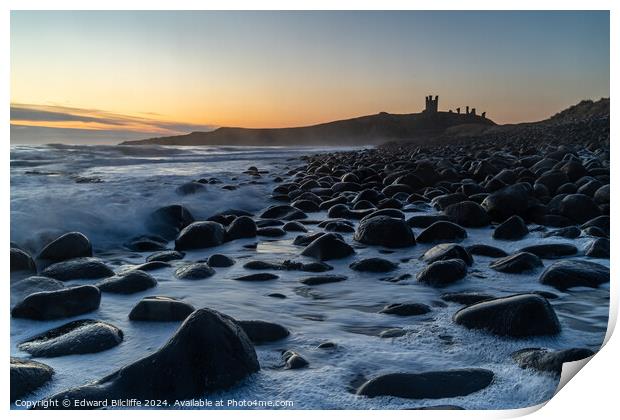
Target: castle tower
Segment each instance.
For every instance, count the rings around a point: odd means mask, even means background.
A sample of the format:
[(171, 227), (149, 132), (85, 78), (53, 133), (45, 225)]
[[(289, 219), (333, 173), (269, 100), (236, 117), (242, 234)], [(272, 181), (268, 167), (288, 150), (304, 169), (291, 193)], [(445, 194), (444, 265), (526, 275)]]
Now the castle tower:
[(425, 108), (424, 112), (431, 113), (437, 113), (438, 111), (438, 96), (435, 96), (434, 100), (432, 95), (430, 95), (425, 97)]

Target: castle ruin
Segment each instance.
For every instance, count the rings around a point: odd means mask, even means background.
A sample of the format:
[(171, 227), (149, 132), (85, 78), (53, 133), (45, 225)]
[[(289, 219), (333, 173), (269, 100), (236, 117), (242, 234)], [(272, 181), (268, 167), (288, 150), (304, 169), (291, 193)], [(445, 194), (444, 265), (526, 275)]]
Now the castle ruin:
[[(425, 97), (425, 108), (423, 112), (433, 114), (438, 112), (438, 96), (429, 95)], [(465, 115), (476, 117), (476, 108), (471, 108), (471, 111), (469, 106), (465, 106)], [(456, 110), (456, 114), (461, 114), (461, 109), (459, 106)], [(482, 118), (486, 118), (486, 112), (483, 112), (481, 115)], [(454, 111), (450, 110), (447, 112), (451, 113)]]

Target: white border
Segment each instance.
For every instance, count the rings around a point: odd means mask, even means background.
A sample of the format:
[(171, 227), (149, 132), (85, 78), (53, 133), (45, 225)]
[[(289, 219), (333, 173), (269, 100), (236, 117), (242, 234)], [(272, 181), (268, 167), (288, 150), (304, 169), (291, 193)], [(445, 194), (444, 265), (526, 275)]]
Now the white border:
[[(1, 74), (4, 82), (1, 89), (2, 99), (4, 155), (1, 163), (4, 175), (0, 180), (4, 221), (1, 225), (4, 241), (1, 254), (4, 270), (4, 315), (2, 325), (2, 337), (9, 337), (9, 250), (10, 174), (9, 169), (10, 39), (10, 10), (139, 10), (196, 10), (201, 9), (224, 10), (305, 10), (309, 9), (332, 10), (341, 10), (353, 8), (368, 10), (541, 10), (611, 10), (611, 27), (610, 58), (611, 68), (610, 93), (615, 99), (617, 91), (613, 75), (618, 73), (618, 29), (620, 25), (618, 1), (590, 0), (586, 2), (573, 0), (556, 1), (542, 0), (523, 0), (519, 1), (451, 0), (418, 2), (398, 0), (369, 1), (365, 0), (332, 0), (296, 1), (274, 0), (267, 1), (235, 0), (224, 1), (176, 0), (172, 2), (163, 0), (137, 1), (125, 0), (89, 1), (65, 0), (56, 1), (32, 0), (5, 0), (0, 22), (0, 31), (5, 59), (0, 61)], [(614, 263), (611, 270), (612, 298), (610, 313), (610, 326), (607, 337), (608, 343), (579, 374), (577, 380), (570, 381), (547, 405), (519, 410), (489, 411), (299, 411), (292, 412), (278, 411), (232, 411), (186, 412), (182, 415), (197, 418), (243, 418), (251, 415), (259, 419), (290, 418), (308, 419), (320, 416), (362, 419), (388, 416), (392, 417), (451, 418), (512, 418), (531, 413), (530, 418), (535, 419), (557, 418), (567, 419), (578, 418), (611, 418), (616, 410), (619, 343), (617, 337), (609, 339), (617, 318), (618, 296), (616, 284), (618, 271)], [(85, 412), (36, 412), (10, 411), (9, 416), (24, 418), (40, 417), (53, 420), (63, 418), (83, 419)], [(134, 411), (110, 412), (100, 411), (87, 414), (96, 417), (121, 416), (125, 417), (146, 416), (162, 419), (171, 414), (167, 411)], [(5, 397), (5, 409), (9, 411), (7, 394), (9, 387), (8, 368), (2, 376), (2, 387)], [(612, 147), (612, 168), (611, 175), (614, 185), (618, 185), (616, 165), (617, 159), (616, 147)], [(7, 339), (2, 349), (4, 360), (9, 358), (9, 344)], [(616, 262), (619, 252), (618, 247), (612, 241), (612, 259)], [(616, 219), (612, 217), (612, 237), (616, 239)], [(612, 138), (618, 125), (612, 117), (611, 128)], [(612, 209), (618, 208), (618, 198), (612, 195)], [(612, 116), (615, 106), (612, 101)]]

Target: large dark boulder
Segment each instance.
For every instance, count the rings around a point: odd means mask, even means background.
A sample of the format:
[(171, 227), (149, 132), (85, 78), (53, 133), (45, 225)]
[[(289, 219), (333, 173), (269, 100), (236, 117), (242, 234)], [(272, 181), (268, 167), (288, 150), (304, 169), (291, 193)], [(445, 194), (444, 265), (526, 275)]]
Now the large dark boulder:
[(516, 274), (531, 271), (543, 266), (543, 264), (539, 257), (533, 254), (526, 252), (521, 252), (495, 260), (489, 266), (493, 269), (500, 272)]
[(206, 191), (206, 186), (201, 183), (195, 181), (191, 181), (181, 185), (175, 189), (176, 193), (183, 196), (188, 195), (200, 193)]
[(25, 318), (39, 320), (46, 320), (70, 317), (93, 311), (99, 307), (101, 296), (99, 289), (91, 285), (83, 285), (54, 291), (34, 293), (28, 296), (11, 310), (11, 315), (16, 318)]
[(529, 202), (532, 191), (532, 187), (526, 183), (517, 183), (503, 188), (489, 195), (481, 204), (493, 221), (501, 222), (514, 215), (519, 215), (523, 216), (526, 212), (529, 206)]
[(301, 254), (302, 255), (315, 258), (323, 261), (327, 260), (344, 258), (354, 254), (353, 248), (333, 233), (327, 233), (320, 236), (305, 247)]
[(162, 322), (181, 321), (187, 318), (195, 310), (193, 306), (180, 300), (174, 298), (158, 296), (152, 296), (144, 298), (133, 307), (129, 315), (129, 319), (133, 321), (151, 321)]
[(470, 254), (474, 255), (478, 255), (496, 258), (508, 256), (508, 254), (503, 250), (499, 248), (488, 245), (482, 244), (477, 244), (466, 247), (466, 249)]
[(122, 342), (123, 338), (123, 332), (113, 325), (105, 322), (87, 319), (83, 320), (73, 321), (30, 338), (18, 345), (19, 350), (26, 352), (35, 357), (55, 357), (73, 354), (84, 354), (100, 352), (116, 346)]
[(347, 278), (346, 276), (336, 275), (321, 275), (317, 276), (306, 277), (300, 280), (301, 283), (310, 286), (339, 282), (346, 280)]
[(487, 213), (478, 203), (471, 201), (463, 201), (458, 203), (452, 204), (444, 209), (444, 213), (450, 221), (465, 227), (482, 227), (486, 226), (490, 223), (490, 219)]
[[(170, 401), (201, 398), (208, 393), (228, 388), (260, 369), (253, 345), (243, 329), (231, 317), (206, 308), (192, 313), (163, 347), (153, 354), (128, 365), (113, 373), (95, 382), (61, 392), (47, 399), (59, 402), (66, 399), (73, 401), (83, 399), (99, 401), (109, 399), (165, 400)], [(65, 408), (78, 408), (75, 404)]]
[(593, 218), (602, 214), (600, 209), (591, 197), (583, 194), (570, 194), (565, 196), (559, 204), (559, 214), (577, 223), (584, 223)]
[(236, 321), (238, 323), (252, 342), (256, 344), (280, 340), (290, 335), (290, 332), (284, 327), (278, 324), (259, 320), (250, 320), (248, 321)]
[(377, 245), (392, 248), (398, 248), (411, 246), (416, 244), (414, 235), (411, 229), (403, 219), (386, 216), (376, 216), (361, 221), (358, 226), (354, 235), (354, 239), (362, 243), (369, 245)]
[(27, 252), (17, 248), (10, 248), (10, 272), (19, 271), (23, 271), (32, 273), (36, 273), (36, 267), (35, 263), (33, 259)]
[(385, 306), (379, 313), (385, 314), (389, 314), (401, 316), (411, 316), (422, 315), (430, 312), (431, 308), (427, 305), (420, 303), (393, 303)]
[(601, 258), (610, 259), (610, 243), (609, 239), (603, 238), (597, 238), (589, 243), (585, 251), (585, 255), (589, 257), (596, 258)]
[(52, 378), (54, 371), (51, 367), (42, 363), (33, 360), (29, 360), (12, 357), (10, 359), (10, 401), (13, 402), (31, 393), (42, 386)]
[(529, 233), (529, 231), (525, 222), (520, 216), (514, 215), (509, 218), (496, 227), (493, 233), (493, 238), (503, 240), (517, 240), (521, 239)]
[(55, 263), (49, 266), (41, 272), (42, 276), (48, 277), (63, 281), (66, 281), (78, 279), (94, 279), (107, 277), (115, 275), (114, 273), (107, 265), (97, 258), (87, 257), (83, 257)]
[(507, 297), (488, 300), (466, 307), (456, 312), (453, 319), (458, 324), (471, 329), (481, 329), (500, 336), (521, 337), (526, 337), (558, 334), (561, 328), (559, 321), (552, 307), (546, 299), (537, 294), (521, 294)]
[(22, 299), (31, 294), (39, 292), (59, 290), (65, 287), (64, 283), (54, 279), (40, 276), (31, 276), (24, 279), (19, 280), (11, 284), (10, 288), (11, 298), (11, 302), (22, 300)]
[(209, 257), (207, 261), (208, 265), (212, 267), (223, 268), (230, 267), (235, 264), (235, 260), (225, 255), (221, 254), (214, 254)]
[(272, 206), (265, 210), (259, 217), (262, 219), (276, 219), (289, 221), (294, 220), (304, 219), (308, 217), (304, 212), (294, 207), (287, 205), (275, 205), (277, 206)]
[(175, 271), (175, 275), (178, 279), (187, 280), (199, 280), (208, 278), (215, 274), (215, 270), (207, 263), (192, 263), (180, 267)]
[(421, 228), (426, 228), (438, 221), (446, 221), (448, 220), (447, 216), (443, 215), (415, 215), (408, 219), (407, 218), (407, 222), (410, 227)]
[(578, 260), (563, 260), (555, 263), (548, 267), (541, 275), (539, 281), (543, 284), (549, 285), (561, 290), (565, 290), (569, 288), (581, 286), (595, 288), (602, 284), (610, 281), (610, 271), (608, 267), (588, 261)]
[(162, 251), (156, 252), (148, 256), (146, 259), (147, 262), (159, 261), (160, 262), (166, 262), (183, 259), (186, 253), (172, 250), (166, 250)]
[(140, 270), (130, 270), (130, 271), (113, 276), (102, 281), (96, 285), (101, 291), (110, 293), (125, 294), (130, 294), (140, 292), (156, 286), (157, 284), (157, 280), (147, 273)]
[(41, 251), (38, 256), (39, 259), (54, 261), (61, 261), (81, 257), (92, 257), (92, 245), (86, 236), (79, 232), (69, 232), (59, 237), (44, 247)]
[(245, 238), (251, 238), (256, 236), (257, 228), (256, 223), (250, 217), (246, 216), (241, 216), (234, 219), (232, 223), (227, 227), (227, 233), (228, 239), (232, 240), (236, 239)]
[(467, 273), (467, 266), (462, 259), (449, 259), (447, 260), (441, 260), (431, 263), (416, 275), (417, 280), (428, 285), (439, 287), (445, 286), (450, 284), (465, 277)]
[(547, 259), (554, 259), (572, 255), (577, 254), (578, 250), (574, 245), (566, 243), (554, 243), (550, 244), (545, 244), (533, 245), (526, 247), (522, 248), (519, 252), (525, 252), (533, 254), (540, 258)]
[(434, 223), (422, 231), (417, 237), (417, 241), (421, 243), (429, 243), (449, 241), (461, 241), (467, 237), (467, 232), (460, 226), (451, 222), (445, 221), (439, 221)]
[(443, 243), (435, 246), (424, 253), (422, 257), (422, 260), (428, 263), (432, 263), (436, 261), (454, 259), (461, 259), (470, 267), (473, 263), (473, 259), (470, 253), (460, 245), (451, 243)]
[(574, 348), (557, 351), (551, 351), (546, 349), (534, 348), (526, 348), (518, 351), (512, 354), (513, 359), (517, 362), (520, 367), (524, 369), (531, 369), (543, 372), (551, 373), (557, 376), (561, 375), (563, 363), (570, 362), (581, 360), (595, 355), (592, 350), (584, 348)]
[(200, 222), (194, 222), (181, 231), (175, 241), (175, 250), (186, 250), (206, 248), (216, 246), (222, 244), (225, 239), (226, 232), (224, 228), (220, 223), (209, 221), (204, 221)]
[(194, 218), (187, 208), (186, 208), (181, 205), (170, 205), (158, 209), (153, 212), (147, 217), (146, 224), (148, 230), (170, 240), (175, 238), (182, 229), (194, 222)]
[(385, 396), (414, 399), (431, 399), (450, 398), (468, 395), (483, 389), (490, 385), (494, 378), (493, 372), (483, 369), (471, 368), (473, 369), (463, 369), (443, 371), (437, 371), (418, 373), (396, 373), (383, 375), (372, 379), (366, 382), (357, 390), (356, 394), (370, 397)]

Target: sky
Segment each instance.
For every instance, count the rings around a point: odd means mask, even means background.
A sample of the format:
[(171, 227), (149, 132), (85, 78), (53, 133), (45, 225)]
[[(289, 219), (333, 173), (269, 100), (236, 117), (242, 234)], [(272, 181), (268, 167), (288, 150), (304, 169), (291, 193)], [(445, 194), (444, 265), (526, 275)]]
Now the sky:
[(97, 142), (103, 139), (122, 140), (209, 130), (221, 126), (260, 127), (302, 126), (381, 112), (410, 113), (422, 111), (426, 94), (439, 95), (440, 111), (469, 105), (499, 124), (541, 120), (583, 99), (609, 97), (609, 13), (605, 11), (465, 12), (392, 11), (292, 12), (263, 11), (249, 12), (201, 11), (12, 11), (11, 20), (11, 143), (62, 141), (69, 138)]

